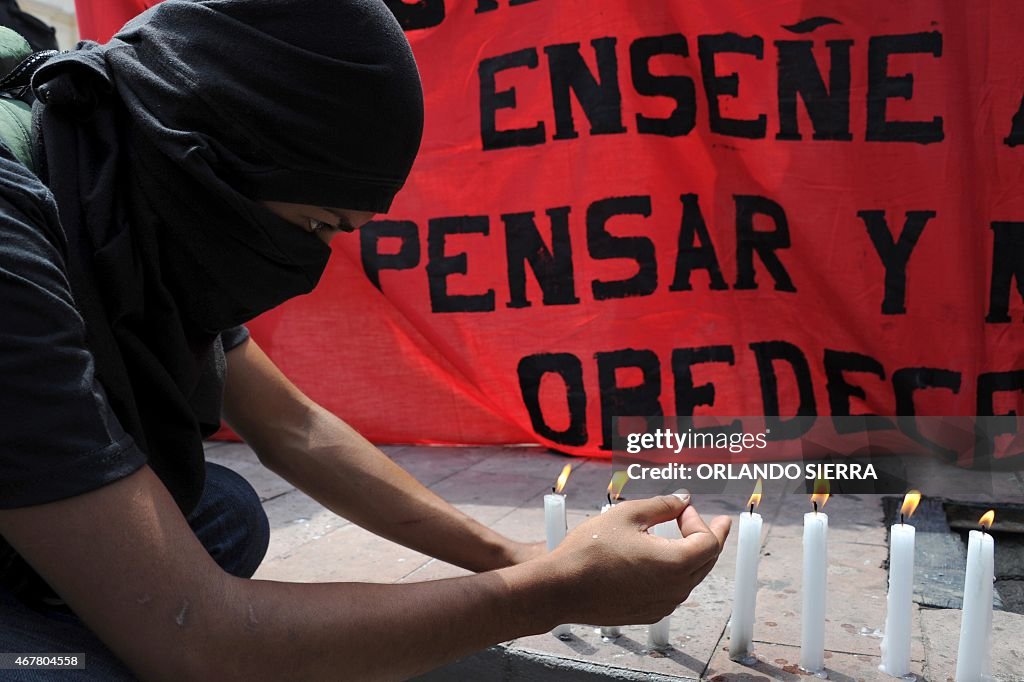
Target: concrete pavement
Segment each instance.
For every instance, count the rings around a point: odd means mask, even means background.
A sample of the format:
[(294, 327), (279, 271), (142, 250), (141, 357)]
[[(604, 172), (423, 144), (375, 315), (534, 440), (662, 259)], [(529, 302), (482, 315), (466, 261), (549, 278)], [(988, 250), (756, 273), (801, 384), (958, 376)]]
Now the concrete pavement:
[[(606, 642), (592, 626), (576, 625), (573, 638), (566, 642), (546, 633), (509, 642), (429, 675), (423, 680), (710, 680), (714, 682), (801, 679), (799, 670), (801, 525), (806, 499), (767, 498), (760, 510), (765, 519), (755, 637), (757, 663), (745, 666), (727, 659), (727, 633), (735, 558), (735, 535), (731, 537), (715, 569), (674, 614), (670, 651), (646, 651), (646, 626), (624, 626), (622, 637)], [(543, 540), (542, 498), (566, 461), (576, 466), (566, 492), (569, 528), (598, 513), (612, 470), (608, 461), (571, 459), (534, 448), (394, 446), (383, 449), (429, 487), (472, 516), (512, 538), (527, 541)], [(261, 466), (247, 446), (235, 443), (210, 443), (207, 458), (237, 470), (249, 479), (261, 495), (272, 526), (271, 548), (256, 578), (294, 581), (411, 582), (464, 575), (468, 572), (385, 541), (333, 514)], [(880, 496), (836, 495), (829, 503), (829, 601), (825, 630), (829, 679), (840, 682), (891, 679), (878, 672), (880, 634), (885, 618), (887, 535)], [(960, 618), (959, 610), (922, 608), (915, 603), (912, 663), (919, 680), (942, 682), (953, 679)], [(1024, 616), (997, 610), (994, 621), (993, 673), (1003, 682), (1024, 681)], [(738, 514), (738, 500), (698, 494), (693, 502), (703, 514)], [(1008, 474), (993, 495), (1024, 501), (1024, 484), (1018, 474)]]

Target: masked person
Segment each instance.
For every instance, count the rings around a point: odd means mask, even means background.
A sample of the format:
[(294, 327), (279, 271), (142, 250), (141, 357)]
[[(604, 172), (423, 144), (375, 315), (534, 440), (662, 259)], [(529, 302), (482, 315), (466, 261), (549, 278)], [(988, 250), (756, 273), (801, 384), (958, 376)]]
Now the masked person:
[[(0, 536), (0, 652), (85, 653), (86, 673), (95, 678), (197, 679), (394, 678), (415, 674), (484, 646), (572, 621), (616, 624), (654, 621), (673, 609), (711, 569), (728, 529), (728, 519), (716, 519), (709, 529), (682, 495), (625, 503), (574, 533), (551, 555), (488, 530), (434, 495), (336, 417), (313, 403), (281, 374), (239, 324), (315, 286), (328, 261), (330, 239), (386, 212), (412, 167), (424, 124), (421, 86), (412, 53), (397, 22), (380, 0), (168, 0), (132, 21), (108, 44), (87, 43), (49, 60), (34, 73), (34, 173), (0, 145)], [(270, 468), (335, 512), (386, 538), (478, 572), (475, 576), (416, 584), (290, 584), (250, 580), (268, 545), (267, 522), (256, 495), (242, 478), (204, 461), (202, 439), (217, 428), (222, 415)], [(648, 535), (648, 525), (679, 517), (685, 539), (673, 542)]]

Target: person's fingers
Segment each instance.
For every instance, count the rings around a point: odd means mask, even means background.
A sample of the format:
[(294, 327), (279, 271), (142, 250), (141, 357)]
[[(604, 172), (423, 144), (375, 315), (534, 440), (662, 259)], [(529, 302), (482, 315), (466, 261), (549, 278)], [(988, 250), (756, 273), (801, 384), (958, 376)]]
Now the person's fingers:
[(645, 528), (679, 517), (689, 505), (691, 495), (685, 490), (679, 490), (670, 495), (663, 495), (645, 499), (622, 502), (618, 505), (628, 516), (635, 523)]
[(720, 549), (723, 548), (730, 532), (732, 521), (729, 516), (716, 516), (708, 525), (711, 532), (715, 535), (718, 540)]
[(695, 533), (709, 533), (710, 530), (694, 506), (688, 505), (679, 518), (679, 526), (683, 539)]
[(681, 554), (692, 560), (696, 560), (701, 564), (709, 558), (717, 557), (723, 546), (725, 537), (728, 533), (729, 521), (728, 517), (717, 517), (714, 522), (715, 529), (710, 528), (699, 514), (695, 507), (689, 506), (681, 516), (679, 522), (683, 540), (678, 547)]

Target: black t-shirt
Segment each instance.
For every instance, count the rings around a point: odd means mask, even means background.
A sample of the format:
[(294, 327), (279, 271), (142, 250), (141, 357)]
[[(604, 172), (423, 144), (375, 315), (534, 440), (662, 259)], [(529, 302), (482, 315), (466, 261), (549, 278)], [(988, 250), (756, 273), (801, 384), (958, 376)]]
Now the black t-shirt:
[[(95, 374), (93, 358), (87, 346), (84, 322), (72, 296), (65, 265), (67, 246), (53, 197), (47, 188), (0, 143), (0, 508), (13, 508), (45, 503), (82, 494), (131, 474), (148, 460), (118, 421)], [(219, 410), (223, 363), (222, 343), (214, 347), (220, 358), (218, 371), (206, 389), (208, 410)], [(243, 327), (222, 334), (223, 349), (231, 349), (249, 336)]]
[(0, 144), (0, 380), (0, 508), (12, 508), (48, 502), (85, 493), (132, 473), (144, 464), (147, 459), (119, 424), (94, 373), (94, 364), (86, 345), (84, 323), (72, 297), (65, 266), (67, 247), (52, 194)]

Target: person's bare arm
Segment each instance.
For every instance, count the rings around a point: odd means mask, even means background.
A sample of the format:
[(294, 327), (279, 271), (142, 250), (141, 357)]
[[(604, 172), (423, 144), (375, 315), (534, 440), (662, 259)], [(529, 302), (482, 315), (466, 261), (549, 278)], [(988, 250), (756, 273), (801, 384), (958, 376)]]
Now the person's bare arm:
[(227, 354), (228, 363), (224, 405), (225, 421), (254, 449), (263, 464), (336, 513), (381, 536), (430, 555), (478, 572), (511, 565), (541, 554), (541, 546), (512, 541), (480, 524), (437, 496), (340, 419), (308, 398), (282, 374), (254, 341), (248, 340)]
[[(144, 679), (344, 679), (385, 680), (406, 678), (486, 646), (521, 635), (544, 631), (558, 622), (584, 621), (598, 624), (652, 622), (671, 611), (710, 570), (728, 531), (729, 520), (720, 516), (708, 530), (694, 510), (674, 496), (624, 503), (573, 532), (554, 553), (510, 568), (455, 579), (398, 585), (352, 584), (294, 584), (239, 579), (222, 572), (199, 543), (164, 487), (147, 467), (91, 493), (57, 502), (0, 512), (0, 531), (118, 656)], [(681, 515), (683, 540), (665, 540), (643, 532), (649, 525)]]
[(410, 675), (498, 641), (551, 626), (556, 601), (534, 567), (523, 566), (449, 581), (401, 585), (347, 584), (293, 584), (237, 579), (221, 571), (199, 543), (164, 488), (149, 469), (145, 469), (91, 493), (56, 503), (0, 512), (0, 532), (18, 549), (83, 619), (134, 670), (149, 679), (393, 679)]

